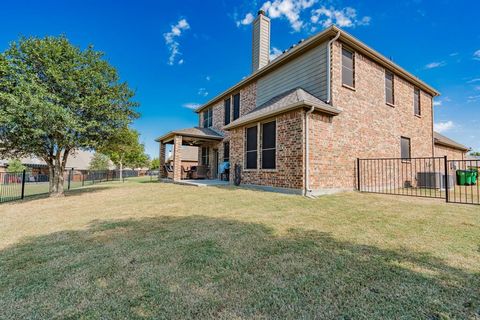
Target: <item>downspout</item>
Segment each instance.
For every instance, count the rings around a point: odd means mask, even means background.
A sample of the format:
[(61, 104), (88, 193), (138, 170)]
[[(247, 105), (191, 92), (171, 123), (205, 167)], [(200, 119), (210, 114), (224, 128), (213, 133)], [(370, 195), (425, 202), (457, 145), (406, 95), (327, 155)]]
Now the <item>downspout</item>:
[[(313, 191), (310, 189), (309, 168), (309, 149), (310, 151), (309, 142), (309, 115), (314, 111), (314, 107), (312, 105), (311, 109), (306, 112), (305, 117), (305, 168), (305, 196), (312, 197), (311, 192)], [(331, 45), (340, 37), (341, 33), (339, 30), (334, 38), (328, 42), (327, 49), (327, 99), (326, 103), (330, 104), (331, 100)]]
[(311, 198), (311, 194), (312, 190), (310, 189), (309, 182), (309, 148), (309, 123), (308, 118), (309, 120), (309, 115), (315, 110), (314, 106), (311, 106), (311, 109), (306, 112), (305, 115), (305, 190), (304, 195)]
[(326, 103), (329, 104), (331, 103), (331, 46), (335, 40), (336, 41), (340, 36), (342, 31), (338, 31), (337, 35), (331, 40), (328, 42), (327, 49), (327, 98)]

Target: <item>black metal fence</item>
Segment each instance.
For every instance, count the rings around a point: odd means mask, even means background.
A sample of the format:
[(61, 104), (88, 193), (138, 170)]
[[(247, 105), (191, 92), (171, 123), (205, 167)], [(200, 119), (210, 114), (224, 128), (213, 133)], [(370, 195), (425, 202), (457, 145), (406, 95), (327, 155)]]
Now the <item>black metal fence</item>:
[[(27, 197), (45, 194), (49, 193), (49, 176), (42, 174), (33, 174), (25, 170), (22, 172), (8, 172), (0, 173), (0, 203), (23, 199)], [(71, 169), (64, 171), (64, 189), (68, 190), (104, 182), (113, 181), (120, 181), (120, 174), (119, 170), (96, 171), (81, 171)], [(140, 172), (136, 170), (123, 170), (122, 175), (122, 180), (139, 176)]]
[(478, 180), (480, 161), (474, 160), (449, 160), (445, 157), (426, 157), (422, 158), (411, 158), (407, 159), (395, 158), (357, 159), (357, 183), (359, 191), (364, 192), (444, 199), (448, 202), (475, 204), (480, 204), (480, 190)]

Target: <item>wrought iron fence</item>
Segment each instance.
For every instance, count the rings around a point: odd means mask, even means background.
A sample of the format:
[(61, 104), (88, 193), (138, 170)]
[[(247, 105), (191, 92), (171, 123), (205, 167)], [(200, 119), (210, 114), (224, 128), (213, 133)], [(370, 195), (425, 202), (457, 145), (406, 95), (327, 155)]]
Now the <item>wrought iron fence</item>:
[[(0, 203), (23, 199), (27, 197), (45, 194), (49, 193), (50, 188), (48, 175), (40, 174), (34, 174), (25, 170), (22, 172), (6, 172), (0, 173)], [(70, 169), (65, 171), (63, 175), (64, 179), (64, 189), (69, 190), (103, 182), (114, 181), (121, 181), (119, 170), (93, 171), (79, 171), (74, 169)], [(138, 177), (140, 173), (136, 170), (123, 170), (122, 175), (122, 180), (124, 181), (129, 178)]]
[(445, 157), (424, 157), (422, 158), (389, 158), (357, 159), (357, 185), (359, 191), (364, 192), (444, 199), (448, 202), (475, 204), (480, 204), (478, 176), (480, 165), (480, 160), (449, 160)]

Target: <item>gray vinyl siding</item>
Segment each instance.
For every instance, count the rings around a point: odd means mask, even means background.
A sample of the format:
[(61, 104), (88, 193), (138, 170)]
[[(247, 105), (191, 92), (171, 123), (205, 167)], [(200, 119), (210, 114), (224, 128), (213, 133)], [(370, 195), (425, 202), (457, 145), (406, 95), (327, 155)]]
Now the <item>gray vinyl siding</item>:
[(256, 105), (258, 106), (266, 102), (272, 98), (288, 90), (299, 87), (303, 89), (322, 100), (326, 100), (327, 93), (326, 89), (327, 73), (326, 69), (327, 61), (327, 41), (296, 58), (274, 71), (259, 79), (257, 83), (257, 96)]

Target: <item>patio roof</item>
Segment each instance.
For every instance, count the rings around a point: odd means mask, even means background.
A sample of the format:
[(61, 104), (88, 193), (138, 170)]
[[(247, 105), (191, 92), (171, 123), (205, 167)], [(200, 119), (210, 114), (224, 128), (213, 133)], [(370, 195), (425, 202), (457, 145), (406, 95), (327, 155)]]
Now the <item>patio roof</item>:
[(227, 130), (256, 121), (258, 121), (299, 108), (306, 107), (314, 107), (316, 111), (318, 111), (332, 115), (338, 115), (341, 111), (341, 110), (326, 103), (301, 88), (294, 88), (278, 95), (261, 105), (257, 107), (250, 112), (224, 127), (225, 130)]
[(192, 127), (194, 128), (188, 128), (177, 130), (172, 131), (156, 139), (155, 141), (164, 143), (168, 143), (172, 141), (176, 135), (182, 136), (184, 142), (188, 145), (194, 145), (198, 144), (203, 141), (218, 141), (223, 140), (224, 136), (213, 129), (209, 128)]

